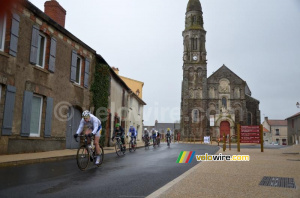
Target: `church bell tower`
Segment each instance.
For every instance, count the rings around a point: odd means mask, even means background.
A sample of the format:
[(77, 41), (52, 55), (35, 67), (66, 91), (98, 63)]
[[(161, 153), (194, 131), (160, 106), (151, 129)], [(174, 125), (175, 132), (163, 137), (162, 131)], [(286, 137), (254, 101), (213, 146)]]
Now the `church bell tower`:
[(201, 138), (208, 133), (208, 120), (206, 114), (208, 106), (207, 101), (208, 96), (207, 91), (207, 66), (205, 42), (206, 40), (206, 32), (203, 26), (203, 12), (199, 0), (189, 0), (186, 11), (185, 22), (185, 28), (182, 34), (184, 47), (183, 58), (183, 79), (182, 84), (181, 107), (181, 132), (184, 138)]

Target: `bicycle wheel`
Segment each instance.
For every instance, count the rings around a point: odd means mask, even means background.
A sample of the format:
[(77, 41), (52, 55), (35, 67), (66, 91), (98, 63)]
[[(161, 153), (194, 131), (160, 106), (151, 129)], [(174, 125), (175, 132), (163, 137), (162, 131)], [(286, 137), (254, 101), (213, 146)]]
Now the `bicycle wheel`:
[(129, 142), (129, 147), (128, 147), (130, 152), (134, 151), (133, 150), (132, 147), (133, 149), (132, 144), (132, 142)]
[(104, 158), (104, 152), (103, 147), (99, 145), (100, 147), (100, 155), (99, 153), (100, 157), (100, 161), (98, 165), (97, 163), (98, 168), (103, 162)]
[(121, 146), (119, 142), (118, 141), (115, 145), (116, 154), (119, 156), (123, 155), (122, 154)]
[(84, 170), (86, 169), (89, 163), (90, 159), (90, 154), (87, 148), (83, 145), (79, 148), (78, 148), (77, 152), (77, 156), (76, 156), (78, 168), (83, 171)]
[(135, 143), (134, 142), (133, 147), (134, 145), (133, 150), (136, 151), (137, 144)]

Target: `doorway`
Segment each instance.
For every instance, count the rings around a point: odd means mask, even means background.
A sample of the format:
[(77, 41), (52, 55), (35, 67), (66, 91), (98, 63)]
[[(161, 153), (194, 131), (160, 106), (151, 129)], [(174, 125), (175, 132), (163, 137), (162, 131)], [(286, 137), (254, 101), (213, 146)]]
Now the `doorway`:
[(225, 134), (225, 136), (229, 135), (230, 137), (230, 123), (227, 121), (222, 121), (220, 124), (220, 139), (223, 140), (223, 134)]
[(74, 107), (70, 107), (68, 113), (67, 129), (66, 140), (66, 148), (69, 149), (77, 149), (80, 145), (80, 139), (79, 137), (77, 138), (78, 142), (75, 141), (74, 137), (73, 137), (75, 133), (76, 133), (79, 126), (79, 124), (81, 120), (81, 111), (78, 109)]

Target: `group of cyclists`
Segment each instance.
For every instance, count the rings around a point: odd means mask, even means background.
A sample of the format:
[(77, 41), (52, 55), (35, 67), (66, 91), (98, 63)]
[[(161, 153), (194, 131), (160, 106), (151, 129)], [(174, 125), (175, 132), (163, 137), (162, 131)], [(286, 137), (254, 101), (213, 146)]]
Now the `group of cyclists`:
[[(143, 140), (147, 143), (149, 143), (151, 138), (153, 141), (153, 146), (159, 144), (161, 136), (160, 132), (156, 130), (154, 129), (156, 128), (152, 128), (150, 134), (147, 128), (144, 128)], [(165, 133), (166, 137), (166, 141), (169, 143), (171, 142), (171, 138), (172, 132), (170, 128), (167, 128), (166, 135)]]
[[(83, 130), (84, 135), (91, 137), (94, 135), (95, 136), (94, 140), (94, 144), (96, 149), (96, 160), (95, 164), (99, 164), (100, 162), (100, 150), (99, 141), (102, 128), (101, 123), (101, 121), (87, 110), (85, 110), (82, 114), (82, 118), (79, 125), (77, 132), (74, 135), (75, 140)], [(145, 127), (143, 136), (143, 140), (149, 142), (150, 139), (154, 140), (153, 141), (153, 145), (157, 144), (157, 139), (160, 139), (161, 134), (153, 128), (152, 127), (151, 134), (149, 134), (149, 131)], [(112, 139), (113, 141), (115, 137), (120, 137), (123, 147), (123, 149), (126, 149), (125, 138), (125, 134), (124, 129), (119, 125), (121, 124), (117, 123), (114, 130)], [(131, 135), (130, 136), (134, 142), (135, 145), (136, 143), (137, 131), (133, 126), (130, 126), (127, 136)], [(166, 139), (168, 143), (168, 146), (171, 141), (171, 139), (172, 131), (168, 127), (166, 134)]]

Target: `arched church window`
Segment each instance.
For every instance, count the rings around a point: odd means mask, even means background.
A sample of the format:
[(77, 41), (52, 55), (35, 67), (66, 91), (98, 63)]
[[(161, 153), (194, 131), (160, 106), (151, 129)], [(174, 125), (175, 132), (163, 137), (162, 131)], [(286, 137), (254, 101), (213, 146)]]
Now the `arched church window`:
[(192, 44), (193, 50), (197, 50), (197, 45), (198, 39), (196, 38), (192, 38)]
[(197, 22), (197, 16), (195, 16), (197, 15), (193, 16), (193, 24), (196, 24)]
[(193, 123), (197, 123), (199, 119), (199, 110), (198, 109), (194, 109), (192, 112), (192, 121)]
[(248, 114), (247, 119), (248, 117), (247, 121), (247, 125), (252, 125), (252, 115), (249, 111), (248, 113), (247, 116)]
[(222, 107), (227, 108), (227, 100), (224, 96), (222, 99)]

